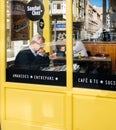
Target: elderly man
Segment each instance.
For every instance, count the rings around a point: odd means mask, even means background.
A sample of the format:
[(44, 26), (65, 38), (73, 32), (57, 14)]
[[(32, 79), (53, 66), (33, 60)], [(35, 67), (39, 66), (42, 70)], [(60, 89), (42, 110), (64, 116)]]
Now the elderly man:
[(17, 69), (32, 70), (39, 70), (44, 67), (48, 67), (50, 62), (49, 58), (46, 54), (44, 48), (43, 50), (45, 40), (44, 37), (38, 34), (36, 35), (32, 38), (32, 39), (31, 43), (28, 49), (22, 50), (17, 54), (15, 61), (15, 68)]
[(87, 57), (88, 56), (85, 46), (84, 48), (84, 43), (83, 45), (82, 41), (81, 41), (77, 40), (79, 41), (74, 41), (73, 44), (73, 53), (74, 57), (77, 57), (80, 53), (82, 57)]

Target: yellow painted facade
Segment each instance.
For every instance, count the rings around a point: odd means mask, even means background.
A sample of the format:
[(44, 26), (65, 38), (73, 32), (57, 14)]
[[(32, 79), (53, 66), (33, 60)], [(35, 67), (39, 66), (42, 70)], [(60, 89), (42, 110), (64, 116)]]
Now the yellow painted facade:
[[(72, 0), (66, 0), (67, 8), (67, 16), (66, 14), (67, 20), (66, 22), (67, 26), (67, 38), (68, 36), (67, 42), (70, 38), (70, 44), (67, 44), (67, 83), (66, 87), (43, 85), (26, 84), (20, 83), (12, 83), (6, 82), (6, 53), (6, 39), (5, 24), (6, 16), (5, 18), (6, 11), (5, 4), (6, 0), (0, 0), (0, 10), (1, 8), (0, 15), (0, 80), (1, 96), (0, 100), (1, 108), (1, 129), (4, 130), (116, 130), (115, 119), (116, 121), (116, 93), (111, 91), (95, 90), (89, 89), (85, 89), (73, 88), (72, 61), (72, 42), (71, 44), (72, 38), (72, 9), (71, 4), (72, 6)], [(47, 37), (48, 42), (50, 39), (50, 37)], [(50, 21), (48, 19), (47, 23)]]

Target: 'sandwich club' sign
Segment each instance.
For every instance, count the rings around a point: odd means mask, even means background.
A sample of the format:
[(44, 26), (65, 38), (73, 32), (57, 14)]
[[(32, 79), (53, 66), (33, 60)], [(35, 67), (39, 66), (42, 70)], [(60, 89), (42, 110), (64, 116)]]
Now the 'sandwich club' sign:
[(37, 0), (33, 0), (29, 2), (26, 6), (26, 14), (29, 19), (33, 21), (40, 20), (42, 17), (44, 13), (44, 7), (41, 1)]

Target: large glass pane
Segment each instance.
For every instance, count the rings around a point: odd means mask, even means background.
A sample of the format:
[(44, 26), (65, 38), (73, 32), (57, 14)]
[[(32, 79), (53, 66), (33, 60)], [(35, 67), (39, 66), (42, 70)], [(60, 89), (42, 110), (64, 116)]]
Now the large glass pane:
[(116, 25), (116, 1), (114, 0), (95, 0), (97, 1), (91, 0), (73, 0), (73, 38), (74, 36), (73, 45), (73, 62), (75, 66), (74, 75), (74, 87), (91, 88), (97, 89), (116, 90), (115, 85), (116, 87), (116, 28), (115, 23)]
[[(65, 0), (30, 0), (7, 0), (7, 13), (6, 11), (7, 19), (6, 23), (7, 25), (7, 53), (6, 57), (7, 61), (6, 74), (6, 81), (15, 82), (29, 83), (38, 84), (42, 84), (62, 86), (66, 86), (66, 4)], [(31, 39), (31, 34), (33, 34)]]

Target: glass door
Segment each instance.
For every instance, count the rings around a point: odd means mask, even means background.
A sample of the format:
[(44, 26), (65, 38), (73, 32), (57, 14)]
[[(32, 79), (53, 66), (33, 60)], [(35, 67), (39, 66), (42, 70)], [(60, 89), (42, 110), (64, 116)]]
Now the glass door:
[(115, 75), (116, 77), (116, 66), (115, 62), (116, 56), (115, 51), (116, 53), (116, 38), (115, 40), (116, 34), (116, 29), (114, 24), (116, 21), (113, 17), (115, 17), (116, 14), (115, 9), (116, 9), (114, 5), (116, 1), (110, 0), (112, 1), (104, 0), (99, 0), (99, 2), (91, 0), (86, 1), (84, 0), (80, 0), (79, 2), (75, 0), (73, 0), (73, 56), (74, 76), (74, 87), (91, 88), (95, 89), (116, 90), (115, 86), (116, 84)]
[(6, 23), (7, 27), (6, 29), (7, 33), (6, 60), (7, 65), (6, 68), (6, 81), (11, 82), (29, 83), (38, 84), (54, 85), (61, 86), (66, 86), (66, 31), (66, 1), (64, 0), (56, 1), (58, 0), (49, 0), (45, 2), (46, 1), (38, 0), (33, 0), (29, 1), (21, 0), (15, 1), (17, 0), (7, 0), (7, 9), (6, 13), (7, 17)]

